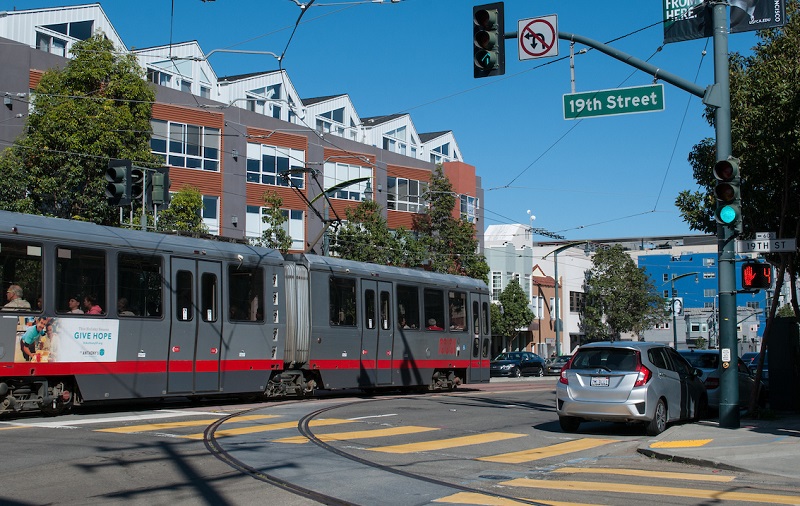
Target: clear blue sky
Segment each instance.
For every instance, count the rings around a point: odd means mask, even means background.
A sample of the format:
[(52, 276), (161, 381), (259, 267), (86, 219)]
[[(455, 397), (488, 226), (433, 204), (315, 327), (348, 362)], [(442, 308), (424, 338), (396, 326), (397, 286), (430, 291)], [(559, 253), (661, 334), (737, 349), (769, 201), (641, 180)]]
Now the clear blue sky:
[[(361, 117), (409, 112), (418, 132), (453, 131), (466, 163), (474, 165), (485, 189), (483, 227), (494, 224), (529, 223), (528, 210), (537, 217), (532, 225), (575, 239), (694, 233), (682, 221), (673, 203), (680, 190), (696, 188), (686, 156), (697, 141), (715, 134), (702, 117), (701, 100), (665, 82), (665, 111), (571, 121), (563, 120), (562, 95), (570, 92), (569, 42), (559, 42), (559, 57), (519, 61), (516, 40), (507, 40), (506, 76), (474, 79), (472, 71), (472, 6), (486, 2), (458, 0), (405, 0), (396, 4), (337, 0), (316, 0), (289, 41), (300, 10), (293, 0), (139, 0), (100, 2), (129, 49), (197, 39), (205, 53), (221, 48), (283, 53), (289, 42), (283, 65), (302, 98), (348, 93)], [(576, 2), (505, 0), (506, 32), (517, 31), (517, 20), (556, 14), (560, 31), (574, 33), (600, 41), (704, 87), (713, 82), (713, 42), (705, 39), (663, 45), (661, 0), (580, 1)], [(652, 84), (653, 78), (595, 50), (575, 57), (576, 92)], [(219, 76), (277, 69), (277, 60), (268, 56), (217, 53), (209, 59)], [(0, 0), (0, 11), (89, 3), (68, 0)], [(729, 36), (729, 50), (747, 52), (757, 42), (753, 32)]]

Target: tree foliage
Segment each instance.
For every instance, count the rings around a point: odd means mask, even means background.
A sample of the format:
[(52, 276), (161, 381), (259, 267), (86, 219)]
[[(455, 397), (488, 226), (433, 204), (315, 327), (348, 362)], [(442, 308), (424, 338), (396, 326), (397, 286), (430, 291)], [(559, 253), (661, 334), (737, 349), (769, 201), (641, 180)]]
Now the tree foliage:
[(275, 191), (268, 191), (263, 194), (264, 203), (267, 211), (262, 217), (262, 222), (268, 226), (262, 233), (261, 237), (252, 240), (251, 242), (256, 245), (279, 250), (281, 253), (286, 254), (292, 246), (292, 239), (284, 225), (289, 220), (282, 210), (283, 200)]
[(190, 186), (184, 186), (176, 193), (171, 196), (169, 207), (159, 213), (157, 225), (157, 229), (163, 231), (177, 231), (203, 234), (208, 233), (208, 228), (203, 222), (200, 212), (202, 205), (202, 195), (197, 188)]
[(417, 241), (409, 231), (401, 227), (393, 231), (389, 229), (386, 219), (382, 217), (380, 205), (373, 201), (364, 200), (357, 205), (346, 210), (346, 222), (340, 227), (331, 243), (331, 250), (341, 257), (353, 260), (380, 264), (410, 267), (418, 267), (424, 259), (424, 251), (421, 244)]
[(517, 279), (512, 279), (498, 297), (500, 305), (492, 305), (492, 335), (514, 337), (517, 333), (517, 329), (522, 328), (528, 328), (534, 317), (534, 313), (529, 307), (528, 297), (522, 289)]
[(33, 95), (33, 108), (28, 118), (26, 131), (0, 159), (0, 208), (17, 211), (67, 218), (74, 218), (107, 224), (117, 224), (117, 209), (108, 206), (105, 197), (105, 172), (109, 158), (122, 158), (135, 160), (137, 164), (157, 164), (157, 159), (151, 154), (149, 146), (151, 107), (156, 95), (145, 79), (134, 55), (117, 55), (111, 42), (99, 34), (75, 44), (70, 52), (75, 56), (62, 68), (54, 68), (44, 73)]
[(585, 304), (581, 317), (581, 325), (588, 341), (617, 340), (622, 332), (631, 332), (639, 334), (664, 320), (667, 316), (665, 299), (656, 294), (656, 288), (643, 268), (637, 268), (633, 260), (619, 244), (610, 248), (598, 250), (592, 260), (592, 267), (587, 275), (585, 290)]
[(484, 256), (477, 253), (478, 243), (475, 226), (464, 219), (455, 219), (452, 214), (456, 203), (456, 195), (448, 178), (444, 175), (442, 166), (438, 165), (432, 174), (429, 189), (429, 198), (430, 206), (427, 212), (415, 216), (412, 228), (428, 252), (431, 270), (438, 272), (468, 276), (488, 282), (489, 267)]

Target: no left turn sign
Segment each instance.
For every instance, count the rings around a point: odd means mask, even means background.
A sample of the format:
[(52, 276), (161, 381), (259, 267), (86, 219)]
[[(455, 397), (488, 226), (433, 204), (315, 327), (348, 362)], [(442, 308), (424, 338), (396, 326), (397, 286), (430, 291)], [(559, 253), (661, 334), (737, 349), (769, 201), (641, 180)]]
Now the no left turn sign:
[(518, 52), (520, 61), (530, 59), (555, 56), (558, 56), (558, 38), (557, 15), (551, 15), (535, 18), (519, 20), (518, 25)]

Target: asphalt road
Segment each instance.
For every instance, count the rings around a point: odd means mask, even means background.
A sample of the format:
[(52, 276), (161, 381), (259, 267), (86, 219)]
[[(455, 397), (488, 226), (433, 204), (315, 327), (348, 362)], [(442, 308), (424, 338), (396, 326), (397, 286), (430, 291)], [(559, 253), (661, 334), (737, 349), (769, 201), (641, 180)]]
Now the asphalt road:
[[(631, 505), (654, 500), (661, 504), (709, 504), (734, 498), (732, 504), (800, 503), (800, 490), (794, 480), (724, 471), (650, 459), (636, 453), (636, 446), (647, 437), (639, 427), (620, 424), (586, 423), (577, 435), (561, 433), (553, 409), (554, 378), (494, 380), (480, 389), (461, 388), (454, 393), (407, 396), (332, 397), (296, 402), (163, 407), (142, 405), (135, 411), (119, 408), (83, 411), (55, 418), (0, 419), (0, 449), (5, 464), (0, 492), (0, 505), (56, 504), (155, 505), (212, 504), (216, 505), (349, 503), (354, 504), (528, 504), (532, 502)], [(306, 497), (285, 490), (281, 485), (308, 493)]]

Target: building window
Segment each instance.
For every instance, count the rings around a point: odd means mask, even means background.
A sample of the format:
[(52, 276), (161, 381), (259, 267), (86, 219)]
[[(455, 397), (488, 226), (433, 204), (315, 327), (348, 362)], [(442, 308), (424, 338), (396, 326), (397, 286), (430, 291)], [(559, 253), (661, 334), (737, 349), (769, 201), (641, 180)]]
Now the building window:
[(716, 265), (716, 259), (714, 258), (703, 258), (703, 266), (709, 267), (712, 266)]
[(756, 301), (749, 301), (746, 303), (746, 307), (754, 309), (759, 309), (760, 307), (760, 302)]
[[(282, 213), (287, 220), (283, 225), (283, 229), (288, 233), (292, 240), (291, 249), (296, 250), (301, 250), (304, 248), (305, 236), (304, 212), (299, 210), (293, 210), (281, 209)], [(268, 213), (268, 208), (248, 205), (246, 208), (246, 237), (257, 238), (262, 237), (264, 232), (269, 230), (269, 226), (263, 222), (263, 216)]]
[(570, 312), (575, 313), (579, 313), (583, 309), (584, 305), (584, 300), (585, 294), (582, 292), (569, 291), (570, 303)]
[(476, 220), (477, 198), (467, 195), (460, 195), (460, 206), (461, 218), (466, 221), (473, 224)]
[(293, 186), (297, 188), (304, 188), (304, 173), (289, 174), (289, 179), (280, 176), (291, 169), (303, 169), (305, 165), (305, 151), (252, 143), (247, 144), (247, 182), (288, 187)]
[[(703, 292), (703, 296), (706, 297), (714, 297), (718, 294), (717, 293), (716, 289), (704, 289)], [(666, 294), (665, 297), (667, 297)]]
[(210, 99), (211, 91), (210, 87), (201, 85), (200, 88), (200, 95), (203, 99), (204, 98)]
[(180, 85), (180, 91), (188, 93), (191, 93), (192, 89), (192, 82), (184, 79), (180, 79), (179, 81)]
[(662, 280), (665, 282), (669, 281), (669, 275), (666, 273), (662, 275)]
[(316, 130), (321, 133), (331, 133), (344, 138), (345, 127), (344, 126), (344, 108), (339, 108), (318, 115), (316, 119)]
[(703, 279), (715, 279), (716, 277), (716, 272), (712, 272), (704, 272), (703, 275)]
[[(330, 188), (345, 182), (363, 178), (372, 178), (372, 168), (335, 162), (326, 162), (324, 168), (324, 188)], [(367, 180), (344, 186), (332, 195), (333, 198), (359, 201), (363, 199), (363, 195), (366, 188)]]
[(492, 301), (498, 301), (500, 295), (502, 291), (502, 272), (492, 272)]
[(408, 147), (407, 140), (407, 131), (405, 126), (385, 133), (383, 139), (383, 149), (389, 151), (400, 154), (406, 155)]
[(67, 41), (44, 33), (37, 32), (36, 37), (36, 45), (39, 50), (49, 53), (64, 57), (67, 57), (66, 51)]
[(152, 129), (151, 146), (152, 152), (160, 157), (167, 164), (174, 167), (181, 167), (214, 171), (219, 171), (219, 159), (220, 129), (158, 120), (151, 120)]
[(417, 213), (423, 211), (427, 205), (426, 195), (429, 187), (427, 182), (402, 178), (392, 177), (387, 177), (387, 209)]
[(147, 71), (147, 80), (156, 84), (167, 87), (171, 86), (172, 75), (159, 70), (148, 68)]
[(203, 195), (203, 206), (201, 210), (201, 214), (204, 224), (207, 226), (210, 234), (219, 234), (219, 224), (218, 220), (219, 210), (219, 197), (215, 196), (209, 196)]

